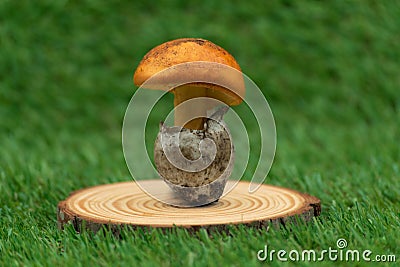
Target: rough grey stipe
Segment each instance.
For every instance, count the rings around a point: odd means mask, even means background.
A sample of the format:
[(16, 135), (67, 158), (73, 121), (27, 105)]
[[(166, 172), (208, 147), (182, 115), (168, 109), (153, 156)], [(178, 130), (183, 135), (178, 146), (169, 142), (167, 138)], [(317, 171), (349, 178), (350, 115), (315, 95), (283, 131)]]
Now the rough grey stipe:
[[(156, 139), (154, 149), (154, 158), (156, 167), (160, 176), (172, 189), (176, 193), (183, 199), (195, 203), (211, 202), (217, 200), (222, 195), (226, 182), (232, 171), (234, 158), (234, 149), (229, 132), (227, 130), (222, 119), (213, 117), (206, 120), (205, 126), (205, 130), (193, 130), (177, 127), (168, 127), (161, 123), (160, 126), (160, 131)], [(194, 161), (200, 159), (205, 158), (203, 162), (208, 162), (210, 157), (214, 156), (209, 154), (211, 142), (203, 142), (202, 146), (202, 151), (199, 150), (200, 142), (208, 138), (215, 143), (215, 156), (211, 162), (207, 167), (199, 171), (190, 171), (182, 170), (182, 165), (187, 164), (187, 160)], [(178, 147), (185, 158), (185, 162), (181, 164), (178, 161), (178, 166), (174, 166), (168, 159), (163, 149), (170, 147)], [(179, 135), (179, 138), (171, 138), (172, 135)]]

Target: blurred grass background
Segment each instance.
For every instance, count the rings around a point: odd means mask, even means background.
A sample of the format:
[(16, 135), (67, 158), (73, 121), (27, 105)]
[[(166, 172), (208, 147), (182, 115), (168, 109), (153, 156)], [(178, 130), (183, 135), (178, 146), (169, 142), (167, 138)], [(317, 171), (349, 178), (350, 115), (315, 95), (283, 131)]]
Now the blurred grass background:
[[(249, 3), (242, 1), (160, 1), (156, 4), (149, 1), (12, 1), (2, 0), (0, 7), (0, 265), (112, 265), (173, 266), (177, 265), (240, 266), (258, 265), (256, 252), (266, 244), (275, 249), (326, 249), (334, 246), (339, 237), (347, 238), (350, 248), (369, 249), (376, 253), (399, 254), (400, 240), (399, 222), (400, 162), (400, 4), (395, 1), (253, 1)], [(121, 127), (125, 109), (135, 89), (132, 80), (134, 70), (145, 53), (158, 44), (180, 37), (200, 37), (218, 44), (233, 54), (246, 74), (263, 90), (275, 116), (278, 140), (276, 158), (266, 183), (286, 186), (318, 196), (323, 204), (323, 215), (311, 225), (293, 226), (292, 230), (283, 229), (260, 232), (253, 229), (233, 229), (233, 235), (215, 234), (208, 237), (203, 231), (193, 236), (179, 229), (166, 234), (158, 231), (127, 233), (123, 240), (116, 240), (107, 233), (90, 239), (89, 234), (77, 235), (70, 228), (61, 233), (56, 226), (56, 204), (73, 190), (92, 185), (129, 180), (130, 176), (123, 158), (121, 143)], [(333, 265), (332, 261), (321, 265)]]

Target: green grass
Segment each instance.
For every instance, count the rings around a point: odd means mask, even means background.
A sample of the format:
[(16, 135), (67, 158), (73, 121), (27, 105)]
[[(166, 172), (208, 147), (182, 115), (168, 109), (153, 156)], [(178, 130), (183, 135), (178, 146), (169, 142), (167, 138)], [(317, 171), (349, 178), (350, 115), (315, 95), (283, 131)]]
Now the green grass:
[[(350, 249), (371, 249), (374, 254), (395, 254), (400, 261), (400, 44), (400, 4), (395, 1), (300, 1), (257, 1), (251, 4), (240, 1), (227, 2), (206, 0), (200, 4), (181, 1), (153, 4), (148, 1), (4, 1), (0, 4), (0, 266), (42, 265), (93, 266), (258, 266), (256, 252), (267, 244), (272, 249), (325, 249), (336, 246), (337, 238), (346, 238)], [(288, 229), (271, 229), (267, 232), (249, 228), (232, 228), (231, 235), (219, 234), (206, 235), (203, 231), (193, 234), (177, 229), (164, 233), (157, 230), (124, 232), (121, 240), (114, 239), (109, 232), (92, 237), (89, 233), (76, 234), (71, 227), (59, 232), (56, 223), (56, 204), (72, 191), (88, 186), (131, 179), (123, 158), (121, 143), (121, 127), (125, 109), (135, 88), (132, 83), (132, 74), (143, 55), (155, 45), (179, 37), (201, 37), (219, 44), (234, 55), (245, 73), (255, 81), (267, 96), (276, 120), (278, 140), (276, 158), (266, 183), (285, 186), (317, 196), (322, 200), (322, 216), (309, 225), (293, 225)], [(326, 261), (320, 265), (332, 266), (338, 263)]]

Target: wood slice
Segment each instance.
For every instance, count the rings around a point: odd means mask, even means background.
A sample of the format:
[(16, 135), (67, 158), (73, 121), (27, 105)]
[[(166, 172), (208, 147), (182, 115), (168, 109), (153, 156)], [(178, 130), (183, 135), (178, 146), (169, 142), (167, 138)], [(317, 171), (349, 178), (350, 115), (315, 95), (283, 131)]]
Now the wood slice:
[[(263, 184), (255, 193), (248, 193), (249, 183), (241, 181), (226, 195), (217, 202), (201, 207), (181, 208), (168, 205), (149, 196), (134, 182), (126, 182), (102, 185), (84, 189), (74, 192), (66, 200), (59, 202), (57, 215), (59, 226), (62, 230), (66, 223), (72, 223), (78, 232), (84, 227), (96, 232), (104, 225), (111, 226), (115, 228), (123, 226), (138, 227), (169, 228), (177, 226), (196, 230), (200, 228), (213, 229), (226, 229), (228, 225), (244, 224), (259, 227), (267, 227), (270, 223), (277, 224), (284, 223), (295, 218), (300, 218), (306, 221), (320, 214), (321, 210), (320, 200), (315, 197), (286, 188)], [(159, 187), (163, 188), (165, 183), (161, 180), (147, 180), (140, 183), (153, 188)], [(226, 187), (232, 187), (232, 183)]]

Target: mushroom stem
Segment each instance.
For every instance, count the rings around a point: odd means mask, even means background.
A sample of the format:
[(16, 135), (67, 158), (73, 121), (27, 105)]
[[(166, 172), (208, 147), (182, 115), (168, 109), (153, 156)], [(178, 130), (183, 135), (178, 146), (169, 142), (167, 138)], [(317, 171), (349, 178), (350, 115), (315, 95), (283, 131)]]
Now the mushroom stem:
[(212, 107), (207, 99), (199, 99), (186, 103), (182, 103), (188, 100), (200, 97), (207, 97), (207, 88), (195, 86), (185, 85), (182, 86), (178, 87), (173, 90), (174, 96), (174, 105), (175, 109), (174, 120), (175, 126), (180, 126), (188, 129), (199, 130), (203, 130), (207, 115), (207, 110)]

